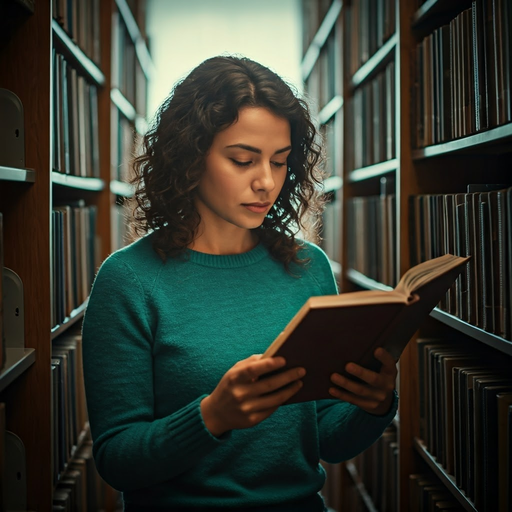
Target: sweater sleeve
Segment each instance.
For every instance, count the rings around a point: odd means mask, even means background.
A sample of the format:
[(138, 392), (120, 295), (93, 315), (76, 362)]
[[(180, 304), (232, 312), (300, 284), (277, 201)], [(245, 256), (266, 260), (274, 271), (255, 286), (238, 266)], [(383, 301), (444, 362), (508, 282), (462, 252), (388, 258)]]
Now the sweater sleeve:
[(395, 390), (393, 403), (389, 412), (383, 416), (372, 415), (354, 405), (336, 400), (321, 400), (316, 402), (319, 436), (320, 458), (329, 463), (338, 463), (354, 457), (372, 445), (382, 434), (392, 421), (398, 408), (398, 396)]
[(96, 277), (83, 323), (83, 363), (88, 413), (93, 443), (93, 453), (98, 471), (104, 480), (116, 489), (123, 491), (139, 489), (171, 479), (195, 465), (205, 456), (228, 439), (229, 434), (219, 439), (211, 435), (204, 424), (200, 409), (201, 396), (167, 417), (154, 418), (154, 407), (152, 344), (152, 331), (148, 319), (145, 293), (134, 271), (114, 254), (104, 262)]

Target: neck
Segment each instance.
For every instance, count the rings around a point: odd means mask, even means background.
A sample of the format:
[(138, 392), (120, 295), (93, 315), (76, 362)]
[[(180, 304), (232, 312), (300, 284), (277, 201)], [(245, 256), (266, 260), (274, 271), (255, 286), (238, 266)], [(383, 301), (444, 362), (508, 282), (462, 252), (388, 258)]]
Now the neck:
[(253, 249), (258, 243), (258, 238), (255, 232), (248, 230), (244, 232), (243, 236), (230, 236), (228, 233), (218, 237), (209, 235), (204, 231), (200, 230), (196, 238), (188, 248), (198, 252), (217, 255), (229, 255), (246, 253)]

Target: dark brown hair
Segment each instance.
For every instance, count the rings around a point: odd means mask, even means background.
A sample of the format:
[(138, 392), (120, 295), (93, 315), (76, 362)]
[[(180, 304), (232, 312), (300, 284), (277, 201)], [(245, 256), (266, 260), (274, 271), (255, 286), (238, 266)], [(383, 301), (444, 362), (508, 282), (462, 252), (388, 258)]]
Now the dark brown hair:
[(131, 181), (135, 186), (134, 228), (137, 236), (155, 230), (154, 248), (163, 259), (180, 255), (194, 240), (201, 219), (194, 205), (194, 190), (198, 185), (202, 176), (204, 159), (217, 133), (236, 122), (240, 109), (247, 107), (263, 107), (288, 120), (291, 128), (291, 152), (287, 160), (288, 170), (286, 179), (280, 195), (257, 231), (260, 241), (267, 246), (271, 254), (288, 268), (290, 262), (299, 262), (297, 254), (300, 246), (295, 237), (300, 229), (311, 232), (308, 237), (317, 242), (317, 224), (323, 205), (318, 190), (322, 177), (318, 167), (321, 156), (320, 146), (316, 142), (317, 133), (310, 117), (308, 106), (283, 79), (269, 69), (249, 59), (230, 56), (222, 56), (208, 59), (195, 68), (186, 78), (177, 83), (157, 112), (153, 123), (143, 139), (142, 154), (134, 160), (135, 178)]

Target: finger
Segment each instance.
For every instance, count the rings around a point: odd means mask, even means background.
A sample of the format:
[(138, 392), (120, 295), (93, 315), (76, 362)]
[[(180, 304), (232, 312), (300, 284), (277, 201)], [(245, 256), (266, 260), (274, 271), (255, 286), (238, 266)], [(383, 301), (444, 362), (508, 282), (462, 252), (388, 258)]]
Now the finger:
[(396, 368), (397, 361), (396, 361), (388, 351), (381, 347), (375, 350), (374, 354), (375, 358), (381, 362), (385, 368)]
[(354, 395), (367, 398), (367, 399), (384, 400), (386, 395), (384, 390), (379, 388), (368, 386), (368, 385), (356, 382), (348, 378), (338, 374), (334, 374), (331, 376), (331, 380), (335, 385), (340, 387)]
[(377, 373), (354, 363), (348, 363), (345, 368), (348, 373), (354, 376), (372, 386), (377, 386), (379, 381), (379, 373)]
[(329, 390), (330, 395), (338, 399), (352, 404), (366, 410), (371, 410), (376, 408), (380, 405), (380, 401), (372, 397), (362, 397), (351, 393), (342, 389), (331, 387)]
[(270, 377), (263, 376), (254, 386), (254, 390), (256, 394), (261, 395), (273, 392), (280, 388), (284, 387), (292, 382), (301, 378), (306, 374), (306, 369), (299, 367), (284, 371)]
[(280, 369), (287, 363), (283, 357), (271, 357), (269, 358), (251, 360), (247, 360), (246, 364), (240, 367), (241, 377), (250, 382), (255, 380), (264, 374)]
[(284, 403), (299, 391), (303, 385), (302, 381), (298, 380), (273, 393), (261, 396), (253, 401), (253, 409), (255, 412), (270, 409), (275, 409)]

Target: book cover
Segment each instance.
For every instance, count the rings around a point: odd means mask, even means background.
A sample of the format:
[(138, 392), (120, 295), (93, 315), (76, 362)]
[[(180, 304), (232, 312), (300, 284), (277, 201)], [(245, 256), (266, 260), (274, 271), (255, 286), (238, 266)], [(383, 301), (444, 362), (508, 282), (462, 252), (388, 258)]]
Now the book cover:
[(397, 361), (408, 342), (421, 325), (460, 272), (462, 267), (469, 259), (448, 254), (420, 264), (407, 271), (393, 291), (366, 291), (310, 298), (264, 353), (263, 357), (283, 356), (287, 362), (285, 369), (300, 366), (306, 367), (307, 373), (303, 380), (303, 388), (286, 403), (293, 403), (332, 397), (327, 390), (331, 387), (330, 376), (336, 372), (354, 378), (344, 371), (345, 365), (351, 361), (375, 371), (379, 370), (380, 364), (373, 355), (377, 347), (384, 347)]

